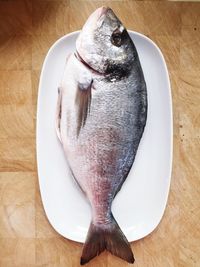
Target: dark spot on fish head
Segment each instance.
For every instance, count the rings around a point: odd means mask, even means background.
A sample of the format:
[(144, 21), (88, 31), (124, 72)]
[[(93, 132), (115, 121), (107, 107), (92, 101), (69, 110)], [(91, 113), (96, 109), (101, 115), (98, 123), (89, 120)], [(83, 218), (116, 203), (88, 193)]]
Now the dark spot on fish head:
[(107, 81), (111, 81), (111, 82), (120, 80), (124, 78), (129, 76), (130, 72), (131, 72), (132, 66), (128, 64), (117, 64), (110, 62), (107, 66), (106, 73), (106, 77)]

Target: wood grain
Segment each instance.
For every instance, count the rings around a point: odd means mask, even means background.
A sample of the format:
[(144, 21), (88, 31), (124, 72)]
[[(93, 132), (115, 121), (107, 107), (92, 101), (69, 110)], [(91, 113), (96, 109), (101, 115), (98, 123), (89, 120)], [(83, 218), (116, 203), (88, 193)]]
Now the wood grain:
[[(50, 225), (44, 211), (40, 195), (37, 174), (35, 148), (35, 128), (38, 85), (41, 68), (46, 54), (51, 45), (60, 37), (68, 32), (80, 29), (88, 16), (94, 9), (102, 5), (110, 5), (128, 28), (146, 34), (156, 42), (163, 52), (169, 69), (172, 88), (174, 117), (174, 154), (171, 187), (167, 206), (163, 219), (155, 231), (145, 238), (131, 244), (136, 260), (134, 267), (200, 267), (200, 261), (200, 171), (199, 167), (200, 159), (200, 54), (200, 3), (164, 1), (143, 1), (123, 0), (109, 1), (81, 0), (8, 0), (0, 2), (0, 248), (0, 267), (78, 267), (82, 245), (61, 237)], [(129, 264), (105, 252), (86, 266), (110, 267), (129, 266)]]
[(0, 59), (1, 57), (0, 64), (0, 70), (31, 70), (32, 57), (31, 52), (31, 36), (27, 35), (14, 35), (14, 33), (11, 37), (10, 35), (0, 34)]

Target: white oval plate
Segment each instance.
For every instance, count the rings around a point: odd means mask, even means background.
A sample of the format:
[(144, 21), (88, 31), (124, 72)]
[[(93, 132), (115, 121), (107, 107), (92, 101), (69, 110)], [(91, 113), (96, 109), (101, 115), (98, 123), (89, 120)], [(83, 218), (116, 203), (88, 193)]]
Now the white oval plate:
[[(135, 44), (139, 55), (147, 86), (148, 94), (148, 115), (146, 127), (137, 152), (136, 158), (130, 173), (121, 190), (113, 201), (112, 210), (115, 217), (130, 242), (141, 238), (147, 235), (153, 231), (159, 223), (163, 215), (167, 201), (171, 177), (172, 155), (172, 109), (170, 84), (166, 64), (162, 54), (158, 47), (148, 38), (141, 34), (132, 31), (128, 31)], [(71, 176), (67, 165), (61, 145), (57, 138), (54, 126), (57, 97), (57, 90), (63, 71), (67, 55), (75, 49), (75, 41), (79, 32), (75, 32), (65, 36), (60, 39), (50, 48), (43, 65), (40, 79), (38, 99), (37, 122), (37, 160), (40, 189), (43, 203), (46, 214), (51, 224), (59, 234), (69, 239), (84, 243), (91, 218), (90, 207), (85, 197), (80, 190)]]

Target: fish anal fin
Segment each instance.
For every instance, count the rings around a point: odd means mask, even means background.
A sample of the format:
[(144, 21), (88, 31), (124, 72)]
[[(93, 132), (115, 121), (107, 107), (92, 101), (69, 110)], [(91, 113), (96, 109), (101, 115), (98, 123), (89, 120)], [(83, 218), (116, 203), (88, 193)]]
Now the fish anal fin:
[(112, 217), (112, 222), (108, 225), (96, 225), (91, 222), (86, 241), (83, 248), (80, 264), (83, 265), (85, 264), (105, 250), (107, 250), (113, 254), (114, 255), (130, 263), (134, 263), (134, 257), (132, 252), (131, 247), (128, 241), (115, 220), (113, 216)]
[(55, 125), (57, 136), (61, 143), (62, 143), (61, 136), (60, 125), (61, 121), (62, 107), (62, 95), (61, 88), (58, 88), (58, 96), (57, 100), (56, 113)]

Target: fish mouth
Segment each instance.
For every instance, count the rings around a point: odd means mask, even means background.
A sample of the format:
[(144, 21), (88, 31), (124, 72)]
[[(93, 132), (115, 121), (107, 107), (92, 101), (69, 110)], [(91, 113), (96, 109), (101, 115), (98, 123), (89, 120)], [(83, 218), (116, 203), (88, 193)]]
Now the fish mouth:
[(99, 18), (104, 15), (106, 15), (109, 10), (112, 10), (108, 7), (103, 6), (101, 7), (98, 9), (97, 9), (99, 12)]
[(100, 75), (104, 75), (104, 73), (102, 73), (90, 66), (81, 56), (77, 50), (76, 51), (74, 54), (78, 61), (79, 61), (90, 70), (94, 73)]

